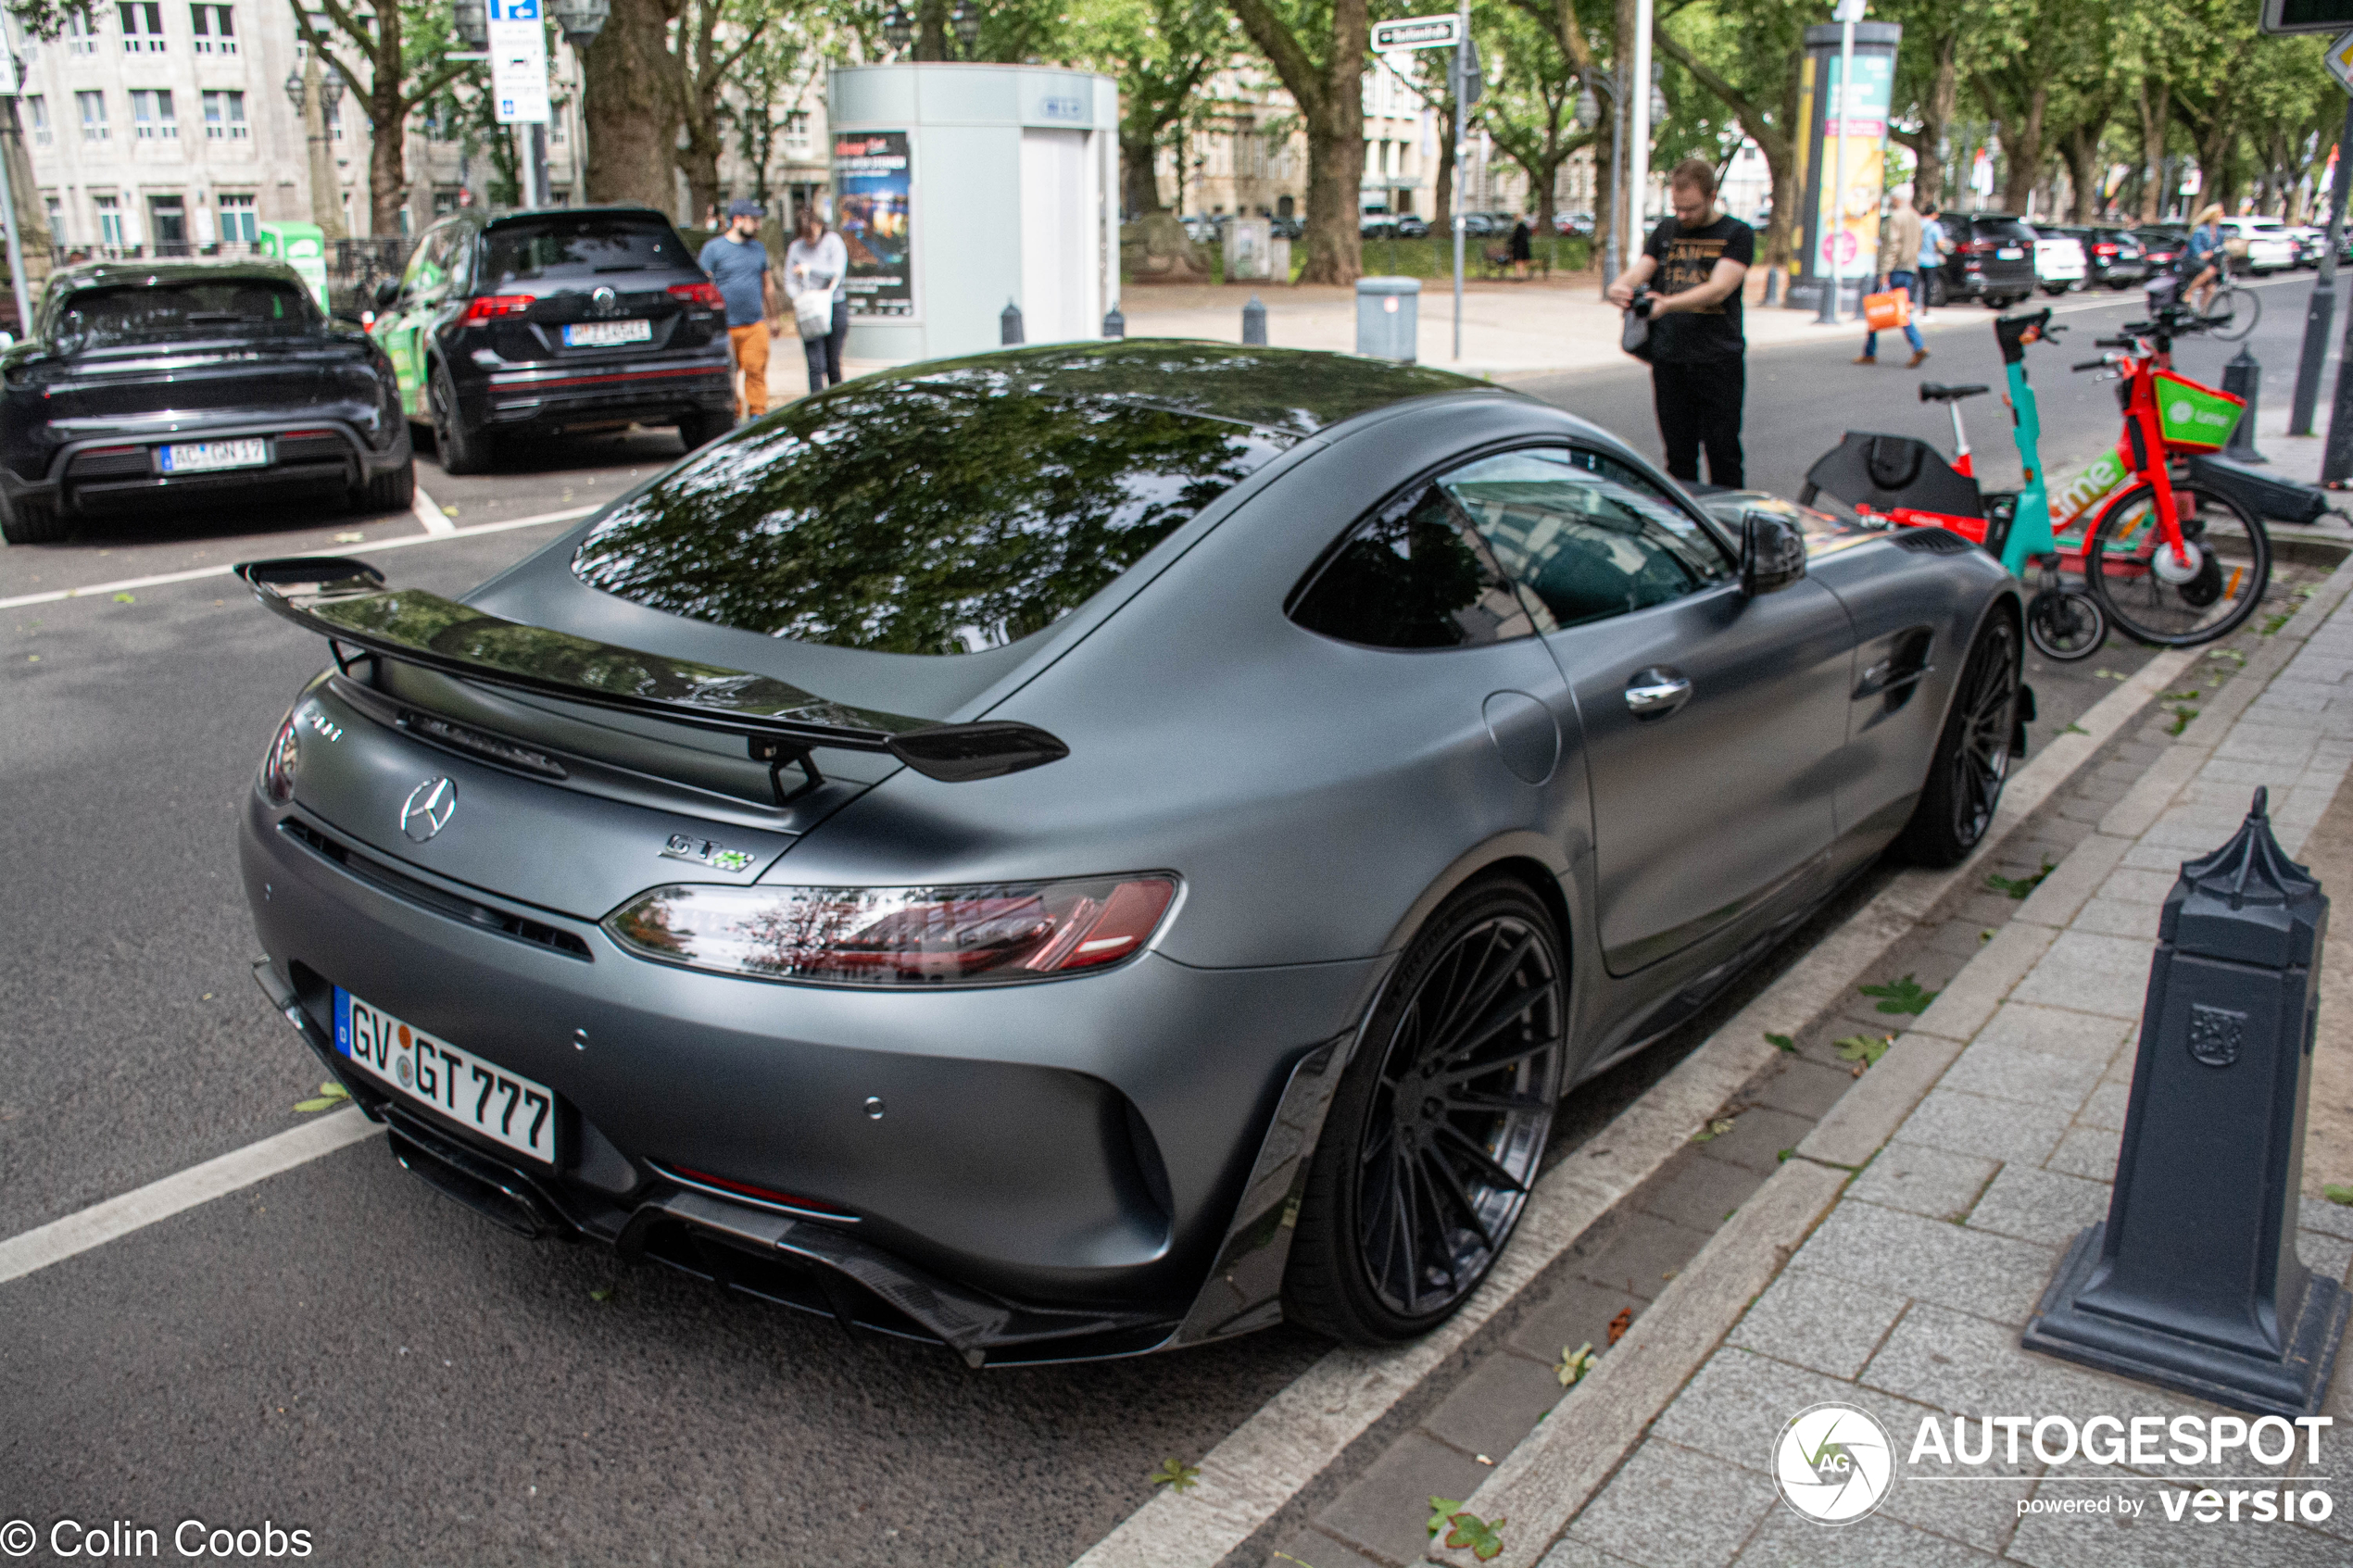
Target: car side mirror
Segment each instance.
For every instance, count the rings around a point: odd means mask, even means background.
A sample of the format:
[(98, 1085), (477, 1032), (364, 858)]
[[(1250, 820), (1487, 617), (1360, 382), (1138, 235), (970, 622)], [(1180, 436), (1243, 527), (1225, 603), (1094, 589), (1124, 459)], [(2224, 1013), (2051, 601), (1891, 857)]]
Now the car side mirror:
[(1750, 510), (1743, 517), (1741, 563), (1743, 593), (1749, 597), (1778, 591), (1806, 576), (1806, 552), (1804, 533), (1793, 521), (1768, 511)]
[(400, 294), (399, 280), (388, 278), (377, 281), (372, 296), (376, 308), (380, 310), (387, 309), (397, 301)]

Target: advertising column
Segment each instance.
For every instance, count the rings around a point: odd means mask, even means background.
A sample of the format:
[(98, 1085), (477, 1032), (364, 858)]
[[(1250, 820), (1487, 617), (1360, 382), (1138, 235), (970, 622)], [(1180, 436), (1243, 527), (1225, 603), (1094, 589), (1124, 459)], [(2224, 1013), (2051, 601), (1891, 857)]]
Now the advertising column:
[[(1900, 25), (1864, 21), (1854, 26), (1854, 90), (1839, 82), (1841, 27), (1831, 25), (1807, 28), (1802, 94), (1809, 119), (1800, 161), (1802, 195), (1793, 244), (1796, 273), (1786, 299), (1791, 307), (1818, 310), (1834, 267), (1844, 282), (1842, 315), (1854, 307), (1877, 270), (1881, 208), (1886, 187), (1886, 140)], [(1843, 189), (1837, 187), (1843, 144)]]
[(912, 175), (909, 136), (903, 130), (837, 132), (831, 141), (836, 225), (846, 248), (849, 265), (845, 287), (851, 317), (910, 321), (917, 317), (911, 242)]

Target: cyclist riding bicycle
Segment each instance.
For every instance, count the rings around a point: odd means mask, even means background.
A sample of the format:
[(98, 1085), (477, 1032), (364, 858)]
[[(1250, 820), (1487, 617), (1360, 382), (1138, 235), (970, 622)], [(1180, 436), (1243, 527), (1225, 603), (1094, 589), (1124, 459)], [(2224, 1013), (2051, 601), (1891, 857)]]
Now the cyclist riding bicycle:
[(2185, 247), (2182, 265), (2184, 280), (2183, 297), (2191, 299), (2201, 315), (2208, 310), (2227, 258), (2220, 221), (2225, 210), (2218, 202), (2200, 209)]

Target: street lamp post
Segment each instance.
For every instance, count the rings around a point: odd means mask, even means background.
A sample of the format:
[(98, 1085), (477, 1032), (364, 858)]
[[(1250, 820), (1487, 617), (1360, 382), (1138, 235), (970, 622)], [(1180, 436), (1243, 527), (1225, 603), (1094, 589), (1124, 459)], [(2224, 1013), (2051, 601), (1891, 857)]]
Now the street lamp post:
[(283, 84), (288, 100), (302, 119), (308, 144), (312, 192), (313, 219), (326, 239), (338, 240), (346, 237), (340, 208), (339, 187), (326, 124), (326, 112), (339, 105), (345, 89), (339, 74), (324, 70), (314, 33), (305, 27), (305, 60), (300, 69), (290, 72)]

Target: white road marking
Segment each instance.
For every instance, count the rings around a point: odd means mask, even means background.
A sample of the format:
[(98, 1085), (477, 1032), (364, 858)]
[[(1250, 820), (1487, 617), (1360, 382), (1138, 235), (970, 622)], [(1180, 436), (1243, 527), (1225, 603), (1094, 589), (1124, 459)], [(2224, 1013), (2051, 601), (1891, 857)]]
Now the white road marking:
[(412, 510), (427, 534), (446, 536), (458, 531), (439, 504), (434, 501), (421, 483), (413, 488)]
[(333, 1112), (0, 1242), (0, 1283), (22, 1277), (164, 1219), (255, 1184), (376, 1135), (383, 1130), (352, 1108)]
[[(79, 597), (88, 597), (228, 574), (233, 566), (221, 565), (0, 598), (0, 610)], [(395, 537), (362, 546), (368, 553), (418, 545), (447, 542), (579, 519), (597, 509), (594, 506), (584, 506), (559, 511), (462, 528), (449, 527), (441, 532)], [(331, 546), (327, 548), (300, 552), (296, 555), (329, 556), (348, 554), (353, 546)]]

